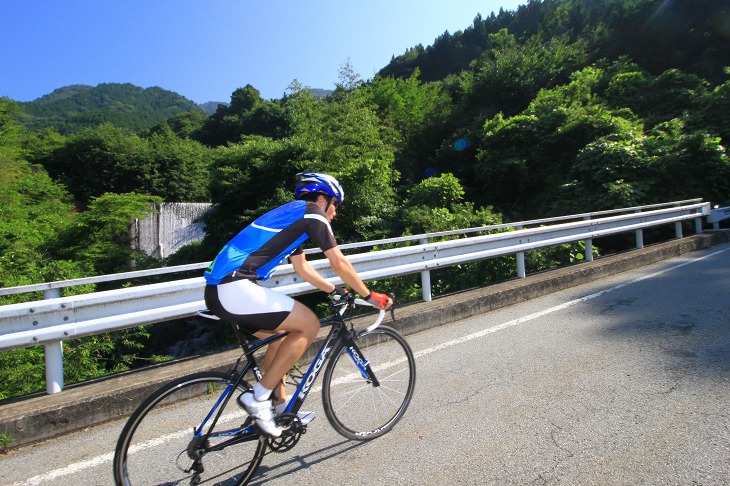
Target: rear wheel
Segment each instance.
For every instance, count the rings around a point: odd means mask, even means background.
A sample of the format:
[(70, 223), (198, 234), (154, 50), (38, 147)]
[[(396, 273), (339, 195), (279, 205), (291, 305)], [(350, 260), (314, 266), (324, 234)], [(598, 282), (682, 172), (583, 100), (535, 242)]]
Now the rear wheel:
[[(323, 407), (330, 423), (340, 434), (348, 438), (358, 440), (369, 440), (380, 436), (392, 429), (405, 412), (410, 402), (415, 387), (416, 373), (415, 359), (409, 345), (400, 333), (394, 329), (381, 325), (372, 332), (361, 335), (354, 341), (355, 349), (350, 348), (344, 343), (336, 349), (326, 370), (323, 380)], [(355, 360), (362, 362), (369, 362), (369, 367), (375, 379), (363, 375)]]
[[(144, 401), (130, 417), (119, 438), (116, 448), (113, 467), (116, 485), (201, 484), (246, 484), (259, 466), (266, 450), (267, 441), (253, 425), (246, 412), (236, 404), (236, 398), (248, 386), (245, 382), (227, 394), (228, 380), (224, 373), (208, 372), (184, 377), (165, 385)], [(193, 432), (202, 426), (203, 433), (209, 430), (218, 407), (225, 407), (207, 441)]]

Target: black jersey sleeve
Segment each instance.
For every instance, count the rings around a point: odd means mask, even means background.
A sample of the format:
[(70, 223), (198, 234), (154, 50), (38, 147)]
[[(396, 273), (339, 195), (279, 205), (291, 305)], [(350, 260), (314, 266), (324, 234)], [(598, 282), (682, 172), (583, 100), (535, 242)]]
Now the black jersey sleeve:
[(310, 239), (324, 252), (338, 245), (337, 244), (328, 220), (323, 210), (315, 204), (308, 204), (307, 213), (305, 216), (306, 224), (306, 232)]

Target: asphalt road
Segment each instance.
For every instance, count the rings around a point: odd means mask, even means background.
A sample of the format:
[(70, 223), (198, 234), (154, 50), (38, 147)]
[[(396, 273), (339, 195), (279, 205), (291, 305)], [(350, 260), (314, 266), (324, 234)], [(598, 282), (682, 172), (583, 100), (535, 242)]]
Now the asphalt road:
[[(413, 403), (400, 424), (386, 436), (364, 444), (343, 439), (328, 425), (317, 394), (311, 394), (307, 404), (320, 415), (293, 451), (267, 455), (253, 484), (291, 485), (452, 484), (702, 484), (730, 484), (730, 244), (724, 244), (483, 315), (407, 336), (417, 356), (418, 381)], [(18, 450), (0, 458), (0, 484), (110, 485), (112, 449), (122, 424), (112, 423)]]

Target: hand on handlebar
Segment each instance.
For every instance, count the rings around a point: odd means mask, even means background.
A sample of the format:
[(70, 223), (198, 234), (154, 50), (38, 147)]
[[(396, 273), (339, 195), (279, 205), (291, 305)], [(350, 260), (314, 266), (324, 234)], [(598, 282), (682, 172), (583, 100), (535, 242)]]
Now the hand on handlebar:
[(349, 290), (343, 286), (335, 286), (334, 290), (333, 291), (329, 293), (330, 298), (334, 300), (340, 300), (344, 298), (348, 295), (350, 294)]
[(376, 309), (386, 310), (390, 308), (393, 304), (393, 299), (387, 295), (382, 293), (375, 292), (371, 292), (368, 296), (364, 298), (367, 302), (373, 305)]

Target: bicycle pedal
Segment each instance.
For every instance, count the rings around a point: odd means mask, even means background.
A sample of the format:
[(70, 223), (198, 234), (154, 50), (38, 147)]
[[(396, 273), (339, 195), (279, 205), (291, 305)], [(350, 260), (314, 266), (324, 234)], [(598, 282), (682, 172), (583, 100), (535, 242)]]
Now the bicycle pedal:
[(305, 427), (302, 423), (300, 418), (296, 414), (288, 413), (283, 413), (275, 417), (275, 424), (282, 427), (286, 430), (301, 428)]
[(277, 438), (269, 438), (269, 447), (273, 452), (282, 453), (291, 449), (296, 445), (303, 434), (306, 433), (306, 428), (297, 415), (289, 413), (285, 413), (276, 417), (276, 424), (285, 428), (281, 435)]

